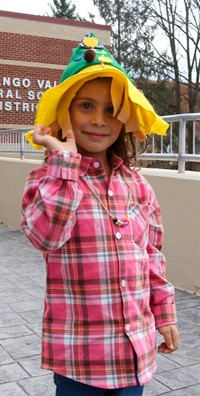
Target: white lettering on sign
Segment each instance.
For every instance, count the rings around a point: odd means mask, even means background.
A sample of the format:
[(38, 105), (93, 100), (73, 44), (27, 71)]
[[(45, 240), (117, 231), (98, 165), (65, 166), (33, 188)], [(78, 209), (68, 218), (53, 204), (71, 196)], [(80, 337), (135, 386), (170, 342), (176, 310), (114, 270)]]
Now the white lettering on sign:
[(19, 92), (18, 90), (13, 91), (9, 89), (10, 90), (8, 90), (4, 92), (5, 94), (4, 96), (3, 94), (3, 90), (0, 90), (0, 96), (1, 98), (5, 97), (7, 99), (13, 99), (13, 98), (17, 99), (21, 99), (21, 95), (20, 97)]
[(30, 79), (24, 78), (25, 79), (21, 79), (17, 77), (16, 77), (12, 79), (9, 77), (3, 77), (3, 86), (8, 86), (21, 87), (21, 86), (25, 88), (31, 87), (30, 86), (31, 84)]
[(45, 90), (57, 85), (56, 81), (52, 82), (54, 83), (52, 85), (51, 82), (49, 80), (45, 81), (46, 80), (37, 80), (38, 86), (40, 88), (46, 89)]
[(19, 96), (19, 91), (17, 89), (15, 92), (15, 98), (18, 99), (22, 99), (20, 95)]
[(14, 102), (16, 112), (17, 111), (18, 112), (20, 108), (20, 103), (18, 102)]
[(10, 81), (11, 81), (10, 77), (3, 77), (2, 85), (5, 86), (10, 86)]
[(38, 101), (41, 97), (43, 93), (44, 92), (39, 92), (38, 91), (37, 96)]
[(0, 78), (0, 99), (4, 99), (7, 101), (0, 101), (0, 111), (3, 112), (3, 111), (28, 112), (34, 113), (37, 107), (37, 103), (33, 103), (33, 101), (38, 102), (45, 91), (57, 85), (57, 81), (55, 80), (52, 81), (43, 79), (38, 79), (34, 80), (26, 77), (16, 77), (4, 76)]
[(33, 113), (36, 111), (37, 105), (33, 104), (35, 103), (17, 102), (13, 102), (13, 103), (8, 101), (4, 102), (0, 101), (0, 111), (4, 111), (3, 110), (7, 112), (10, 111), (14, 111), (18, 112), (20, 111), (25, 112), (29, 112)]
[(15, 78), (12, 80), (13, 86), (17, 87), (24, 86), (22, 87), (26, 88), (30, 87), (30, 80), (25, 78), (25, 79), (20, 80), (19, 78)]
[(5, 110), (7, 111), (11, 111), (12, 110), (12, 106), (11, 102), (5, 102)]
[(6, 96), (7, 100), (9, 98), (13, 98), (13, 95), (11, 90), (7, 90)]
[(27, 95), (29, 100), (34, 100), (35, 99), (35, 95), (34, 91), (28, 91)]

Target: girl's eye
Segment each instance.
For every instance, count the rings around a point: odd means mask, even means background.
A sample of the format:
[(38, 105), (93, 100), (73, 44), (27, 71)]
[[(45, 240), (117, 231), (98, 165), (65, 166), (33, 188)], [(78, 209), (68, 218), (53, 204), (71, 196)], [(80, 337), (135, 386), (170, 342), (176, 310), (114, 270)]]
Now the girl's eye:
[(87, 102), (83, 103), (81, 103), (80, 107), (85, 110), (89, 110), (93, 108), (91, 107), (93, 107), (91, 103)]
[(109, 105), (106, 109), (106, 113), (113, 115), (114, 109), (112, 105), (110, 107)]

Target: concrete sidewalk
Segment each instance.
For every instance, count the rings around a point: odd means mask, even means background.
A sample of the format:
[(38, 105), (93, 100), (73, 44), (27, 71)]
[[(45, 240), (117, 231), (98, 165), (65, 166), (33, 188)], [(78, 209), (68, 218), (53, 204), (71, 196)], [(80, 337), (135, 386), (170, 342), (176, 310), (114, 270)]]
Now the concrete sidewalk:
[[(51, 373), (40, 369), (41, 323), (43, 308), (43, 301), (45, 278), (45, 266), (41, 253), (34, 249), (23, 234), (8, 227), (0, 224), (0, 396), (55, 396), (55, 391)], [(181, 345), (179, 350), (171, 355), (157, 355), (158, 369), (154, 378), (145, 388), (144, 396), (168, 395), (173, 396), (200, 396), (200, 296), (193, 295), (186, 292), (177, 290), (176, 295), (179, 325), (181, 333)], [(161, 340), (160, 335), (157, 342)]]

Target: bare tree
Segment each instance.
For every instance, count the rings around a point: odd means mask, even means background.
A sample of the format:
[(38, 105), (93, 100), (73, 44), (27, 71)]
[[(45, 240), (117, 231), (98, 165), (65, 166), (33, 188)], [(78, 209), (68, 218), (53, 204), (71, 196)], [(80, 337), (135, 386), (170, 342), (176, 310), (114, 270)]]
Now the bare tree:
[(153, 26), (149, 26), (147, 20), (147, 15), (144, 11), (144, 7), (141, 0), (93, 0), (94, 5), (98, 7), (99, 13), (106, 23), (112, 27), (111, 40), (112, 52), (117, 61), (122, 64), (132, 78), (146, 76), (151, 74), (151, 61), (152, 57), (151, 48), (151, 42), (153, 39)]
[[(154, 49), (158, 63), (164, 70), (163, 79), (169, 78), (173, 81), (175, 97), (174, 96), (175, 113), (189, 112), (191, 113), (200, 112), (200, 4), (199, 0), (154, 0), (150, 3), (148, 0), (144, 0), (146, 5), (147, 10), (153, 23), (157, 25), (165, 38), (165, 51), (162, 50), (160, 46), (154, 47)], [(188, 124), (187, 135), (187, 149), (189, 153), (193, 153), (192, 124)], [(187, 169), (193, 170), (193, 164), (188, 164)]]
[[(162, 78), (174, 81), (175, 93), (175, 107), (176, 113), (181, 113), (183, 107), (182, 103), (184, 103), (183, 98), (188, 104), (188, 112), (200, 111), (200, 102), (199, 98), (200, 92), (200, 10), (200, 4), (199, 0), (152, 0), (151, 2), (144, 0), (149, 17), (158, 28), (163, 38), (163, 42), (162, 46), (154, 44), (155, 59), (164, 72)], [(165, 48), (163, 51), (163, 44)], [(185, 88), (183, 91), (183, 84)]]

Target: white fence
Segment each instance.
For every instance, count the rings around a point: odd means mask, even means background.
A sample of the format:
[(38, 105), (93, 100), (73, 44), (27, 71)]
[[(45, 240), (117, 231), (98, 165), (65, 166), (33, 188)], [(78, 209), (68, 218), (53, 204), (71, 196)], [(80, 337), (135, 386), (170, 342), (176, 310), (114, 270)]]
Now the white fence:
[[(167, 135), (163, 137), (160, 137), (153, 135), (148, 138), (148, 145), (146, 151), (139, 155), (139, 159), (150, 161), (166, 161), (178, 163), (178, 173), (185, 173), (185, 162), (200, 162), (200, 113), (194, 113), (192, 114), (182, 114), (163, 116), (163, 119), (169, 123), (169, 129)], [(26, 140), (24, 136), (28, 129), (24, 128), (23, 129), (7, 130), (0, 130), (0, 153), (11, 153), (18, 154), (23, 161), (25, 154), (43, 154), (43, 151), (35, 151)]]
[(191, 114), (187, 114), (179, 114), (175, 115), (163, 116), (163, 119), (169, 123), (169, 129), (167, 135), (163, 137), (159, 137), (155, 135), (152, 135), (151, 142), (148, 146), (146, 152), (140, 155), (140, 159), (146, 160), (178, 162), (178, 173), (185, 173), (185, 162), (200, 162), (200, 113), (195, 113)]

